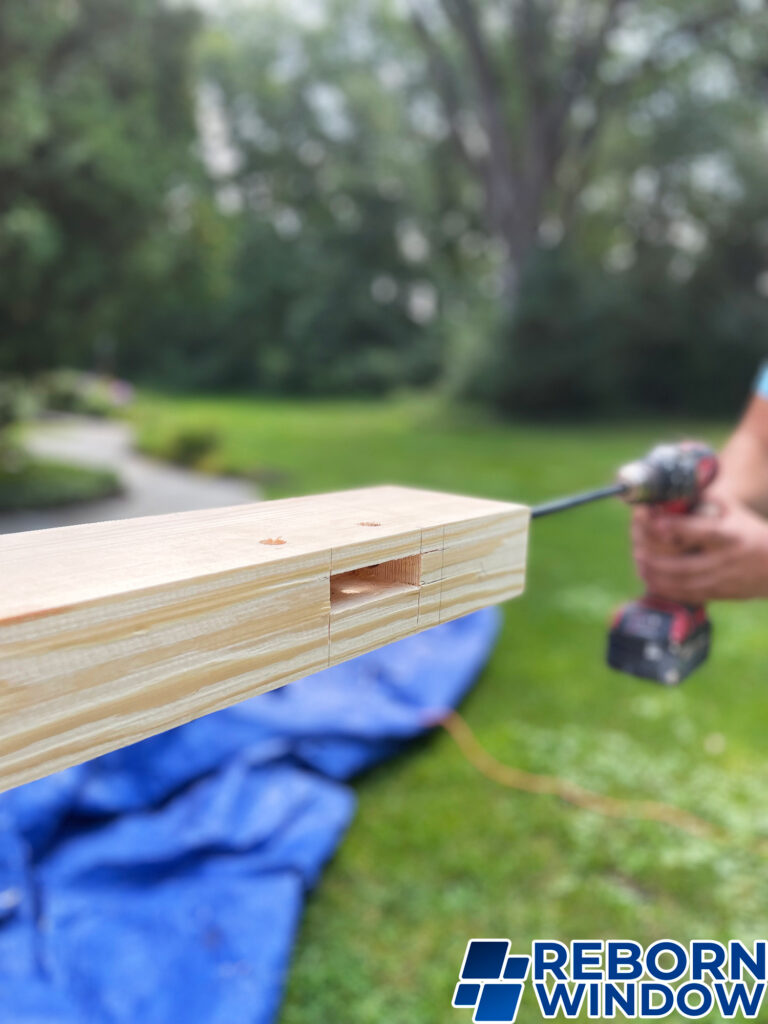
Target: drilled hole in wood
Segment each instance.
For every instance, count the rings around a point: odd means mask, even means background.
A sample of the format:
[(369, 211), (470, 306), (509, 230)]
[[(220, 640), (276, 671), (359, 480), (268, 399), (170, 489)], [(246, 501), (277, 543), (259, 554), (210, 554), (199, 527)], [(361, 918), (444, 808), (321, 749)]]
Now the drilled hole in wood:
[(421, 575), (421, 554), (379, 563), (345, 572), (332, 574), (330, 578), (330, 601), (332, 610), (370, 602), (395, 593), (418, 589)]
[(260, 540), (259, 543), (263, 545), (282, 545), (286, 543), (286, 541), (280, 537), (275, 538), (268, 538)]

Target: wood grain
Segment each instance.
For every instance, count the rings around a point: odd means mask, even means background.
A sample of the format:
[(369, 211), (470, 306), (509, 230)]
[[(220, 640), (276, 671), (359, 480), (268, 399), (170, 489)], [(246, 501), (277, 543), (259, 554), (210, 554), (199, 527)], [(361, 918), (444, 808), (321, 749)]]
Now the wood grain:
[(286, 683), (418, 631), (519, 594), (523, 590), (529, 510), (522, 506), (397, 487), (382, 487), (234, 507), (0, 536), (0, 791), (117, 748)]

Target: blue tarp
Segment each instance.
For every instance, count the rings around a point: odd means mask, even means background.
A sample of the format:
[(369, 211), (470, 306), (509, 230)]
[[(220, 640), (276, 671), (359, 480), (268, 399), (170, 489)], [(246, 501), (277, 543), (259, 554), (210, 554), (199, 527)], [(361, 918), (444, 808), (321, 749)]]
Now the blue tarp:
[(5, 1024), (129, 1024), (220, 1024), (268, 1024), (276, 1018), (303, 900), (338, 844), (354, 812), (354, 794), (344, 780), (388, 756), (425, 729), (429, 716), (458, 702), (485, 663), (497, 634), (498, 612), (487, 610), (439, 627), (285, 687), (0, 796), (0, 1023)]

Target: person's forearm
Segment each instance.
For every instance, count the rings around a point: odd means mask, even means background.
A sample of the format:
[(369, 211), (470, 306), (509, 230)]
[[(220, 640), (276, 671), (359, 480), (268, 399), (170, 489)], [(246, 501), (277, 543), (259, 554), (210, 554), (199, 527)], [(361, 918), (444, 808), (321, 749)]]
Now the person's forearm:
[(741, 423), (722, 451), (720, 474), (710, 490), (713, 497), (720, 495), (741, 502), (764, 516), (768, 516), (768, 432), (766, 428), (768, 420), (768, 402), (759, 399), (750, 406)]

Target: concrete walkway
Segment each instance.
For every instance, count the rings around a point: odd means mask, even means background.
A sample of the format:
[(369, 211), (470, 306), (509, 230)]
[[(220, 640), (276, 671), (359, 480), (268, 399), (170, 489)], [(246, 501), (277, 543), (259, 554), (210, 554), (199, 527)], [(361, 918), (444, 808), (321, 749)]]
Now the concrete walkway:
[(123, 484), (124, 494), (103, 500), (31, 512), (0, 514), (0, 533), (5, 533), (197, 509), (228, 506), (258, 500), (260, 496), (253, 485), (240, 479), (210, 476), (150, 459), (134, 452), (132, 430), (126, 423), (73, 416), (66, 416), (35, 425), (27, 434), (27, 449), (35, 455), (92, 466), (109, 467), (117, 472)]

